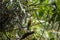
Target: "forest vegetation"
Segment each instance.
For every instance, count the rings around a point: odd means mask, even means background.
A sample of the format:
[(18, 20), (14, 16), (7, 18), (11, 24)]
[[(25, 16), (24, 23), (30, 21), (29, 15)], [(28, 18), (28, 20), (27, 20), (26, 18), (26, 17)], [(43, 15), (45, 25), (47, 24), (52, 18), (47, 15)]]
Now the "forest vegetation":
[(0, 0), (0, 40), (60, 40), (60, 0)]

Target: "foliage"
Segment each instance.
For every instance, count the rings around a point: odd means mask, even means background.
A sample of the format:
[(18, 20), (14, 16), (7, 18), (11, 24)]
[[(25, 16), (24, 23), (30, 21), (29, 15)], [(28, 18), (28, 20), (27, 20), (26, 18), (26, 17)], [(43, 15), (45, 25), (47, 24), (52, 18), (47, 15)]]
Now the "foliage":
[(58, 0), (0, 0), (0, 40), (16, 40), (14, 39), (19, 40), (17, 39), (21, 40), (19, 39), (26, 40), (59, 40), (60, 38), (59, 39), (60, 33), (60, 1)]

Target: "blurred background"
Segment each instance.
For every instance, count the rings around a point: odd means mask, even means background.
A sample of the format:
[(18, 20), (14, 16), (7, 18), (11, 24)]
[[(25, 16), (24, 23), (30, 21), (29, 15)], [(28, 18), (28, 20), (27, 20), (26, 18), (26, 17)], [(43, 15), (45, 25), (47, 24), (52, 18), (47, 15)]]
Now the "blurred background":
[(60, 0), (0, 0), (0, 40), (60, 40)]

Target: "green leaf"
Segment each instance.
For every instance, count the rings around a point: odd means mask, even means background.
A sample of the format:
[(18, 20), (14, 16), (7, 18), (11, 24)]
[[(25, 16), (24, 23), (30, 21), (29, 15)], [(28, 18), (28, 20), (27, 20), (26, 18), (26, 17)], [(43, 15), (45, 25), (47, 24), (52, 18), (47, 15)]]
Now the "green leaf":
[(35, 37), (31, 39), (33, 40), (38, 40), (35, 38)]

